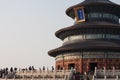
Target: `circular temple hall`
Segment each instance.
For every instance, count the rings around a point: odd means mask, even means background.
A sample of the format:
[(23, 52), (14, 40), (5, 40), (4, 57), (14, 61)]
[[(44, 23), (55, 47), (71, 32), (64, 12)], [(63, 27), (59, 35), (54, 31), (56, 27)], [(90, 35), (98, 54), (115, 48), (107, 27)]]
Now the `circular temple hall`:
[(58, 70), (63, 69), (68, 70), (72, 68), (77, 69), (75, 70), (81, 72), (79, 73), (94, 71), (95, 67), (96, 67), (99, 69), (104, 67), (107, 69), (112, 69), (114, 66), (116, 69), (120, 69), (120, 5), (117, 4), (112, 2), (109, 0), (84, 0), (84, 1), (76, 5), (70, 7), (66, 10), (66, 14), (74, 20), (74, 24), (72, 26), (58, 30), (55, 34), (57, 38), (61, 39), (63, 42), (62, 46), (58, 48), (52, 50), (48, 52), (49, 55), (53, 57), (55, 57), (55, 64), (56, 70)]

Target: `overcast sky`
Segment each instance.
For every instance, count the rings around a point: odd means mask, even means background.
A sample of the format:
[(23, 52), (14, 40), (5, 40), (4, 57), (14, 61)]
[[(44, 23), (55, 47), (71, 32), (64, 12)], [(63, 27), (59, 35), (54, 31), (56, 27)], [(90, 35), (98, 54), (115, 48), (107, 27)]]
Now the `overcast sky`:
[[(44, 66), (48, 66), (49, 67), (53, 65), (54, 66), (55, 61), (53, 57), (48, 56), (48, 54), (47, 52), (52, 49), (56, 48), (62, 45), (62, 41), (59, 39), (54, 36), (56, 35), (54, 35), (57, 30), (73, 25), (74, 21), (65, 14), (65, 10), (69, 7), (82, 1), (84, 0), (0, 0), (0, 68), (7, 67), (27, 67), (32, 65), (36, 67), (36, 68)], [(120, 4), (120, 0), (111, 0), (114, 2)]]

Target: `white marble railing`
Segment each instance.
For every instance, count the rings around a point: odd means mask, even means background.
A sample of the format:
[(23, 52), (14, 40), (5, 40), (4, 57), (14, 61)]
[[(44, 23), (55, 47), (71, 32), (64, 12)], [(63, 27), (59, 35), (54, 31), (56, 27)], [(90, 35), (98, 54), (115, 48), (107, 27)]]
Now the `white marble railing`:
[(120, 70), (119, 69), (115, 69), (113, 66), (113, 69), (106, 69), (104, 66), (104, 69), (99, 69), (95, 68), (94, 77), (93, 75), (93, 80), (120, 80)]
[(45, 71), (41, 70), (33, 70), (31, 71), (20, 71), (16, 72), (16, 76), (17, 78), (21, 78), (24, 79), (22, 78), (27, 79), (27, 78), (34, 79), (32, 78), (36, 79), (40, 79), (45, 80), (43, 79), (47, 80), (46, 79), (52, 80), (51, 79), (55, 80), (55, 79), (59, 80), (57, 79), (63, 80), (67, 79), (70, 73), (70, 70), (43, 70)]

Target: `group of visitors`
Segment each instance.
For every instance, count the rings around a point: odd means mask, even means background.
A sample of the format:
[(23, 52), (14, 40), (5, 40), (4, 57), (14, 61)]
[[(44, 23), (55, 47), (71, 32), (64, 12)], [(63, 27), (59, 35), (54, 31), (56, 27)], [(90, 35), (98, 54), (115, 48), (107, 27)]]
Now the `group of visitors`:
[(11, 67), (12, 68), (6, 68), (0, 69), (0, 78), (3, 78), (9, 74), (13, 74), (12, 73), (17, 71), (17, 70), (16, 66), (15, 68)]
[(71, 70), (70, 74), (69, 75), (69, 80), (90, 80), (89, 77), (82, 74), (79, 74), (81, 73), (74, 70)]
[[(38, 69), (34, 68), (34, 66), (30, 66), (27, 68), (23, 68), (19, 70), (26, 71), (33, 71), (31, 70), (35, 71)], [(43, 66), (42, 68), (39, 68), (39, 71), (42, 71), (49, 70), (48, 67)], [(54, 69), (53, 65), (51, 68), (52, 72)]]
[[(43, 70), (43, 71), (48, 70), (49, 70), (48, 67), (46, 69), (45, 67), (44, 65), (42, 69), (40, 67), (39, 70)], [(53, 65), (51, 68), (52, 72), (54, 69)]]
[[(16, 68), (10, 67), (12, 68), (6, 68), (0, 69), (0, 78), (5, 78), (7, 76), (8, 78), (9, 74), (11, 77), (11, 75), (15, 75), (15, 72), (22, 70), (20, 71), (30, 71), (35, 70), (33, 71), (37, 70), (34, 66), (30, 66), (26, 68), (18, 68), (14, 67)], [(48, 70), (48, 68), (44, 66), (41, 68), (38, 69), (42, 71), (43, 69), (43, 71)], [(54, 69), (53, 65), (51, 68), (52, 72)]]

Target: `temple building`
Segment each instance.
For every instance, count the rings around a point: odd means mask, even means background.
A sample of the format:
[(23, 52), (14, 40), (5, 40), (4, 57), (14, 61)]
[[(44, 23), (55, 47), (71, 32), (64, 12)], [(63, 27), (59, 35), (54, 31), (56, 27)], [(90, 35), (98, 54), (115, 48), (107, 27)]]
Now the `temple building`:
[(54, 49), (48, 52), (49, 55), (53, 57), (55, 57), (55, 65), (57, 70), (62, 69), (69, 70), (67, 69), (73, 68), (82, 73), (84, 72), (93, 71), (95, 68), (96, 67), (99, 69), (105, 67), (107, 68), (105, 69), (110, 69), (114, 66), (116, 69), (120, 69), (120, 20), (120, 5), (117, 4), (112, 2), (109, 0), (86, 0), (78, 4), (68, 8), (66, 11), (66, 14), (74, 20), (75, 22), (72, 26), (64, 28), (59, 30), (55, 33), (56, 37), (57, 37), (63, 41), (63, 43), (61, 47)]

